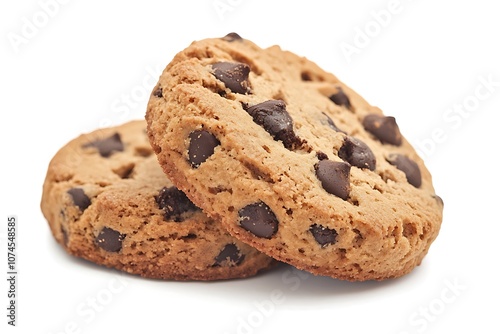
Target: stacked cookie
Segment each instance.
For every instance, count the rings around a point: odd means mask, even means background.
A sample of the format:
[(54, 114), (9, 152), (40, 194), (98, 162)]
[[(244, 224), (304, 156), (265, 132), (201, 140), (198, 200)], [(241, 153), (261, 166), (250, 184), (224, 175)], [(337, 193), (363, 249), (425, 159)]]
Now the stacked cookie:
[(273, 259), (230, 236), (220, 224), (209, 218), (172, 184), (160, 167), (147, 138), (145, 120), (137, 120), (115, 127), (98, 130), (78, 137), (59, 150), (50, 163), (43, 189), (41, 208), (57, 241), (71, 254), (105, 266), (116, 268), (129, 273), (151, 278), (185, 280), (212, 280), (244, 277), (251, 276), (272, 265)]
[(195, 42), (176, 55), (165, 69), (151, 95), (146, 114), (148, 145), (144, 143), (143, 123), (137, 122), (113, 129), (106, 129), (77, 139), (56, 156), (49, 167), (42, 206), (56, 239), (71, 253), (93, 261), (144, 276), (179, 279), (212, 279), (248, 276), (270, 266), (274, 258), (315, 274), (348, 280), (378, 280), (403, 276), (420, 264), (441, 227), (443, 203), (434, 191), (430, 173), (412, 147), (401, 134), (394, 118), (384, 115), (335, 77), (308, 60), (274, 46), (265, 50), (233, 33), (224, 37)]

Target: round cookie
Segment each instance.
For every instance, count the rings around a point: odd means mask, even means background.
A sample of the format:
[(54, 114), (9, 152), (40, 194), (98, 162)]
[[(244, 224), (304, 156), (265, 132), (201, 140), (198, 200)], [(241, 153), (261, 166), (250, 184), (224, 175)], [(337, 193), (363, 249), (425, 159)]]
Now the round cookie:
[(439, 231), (442, 219), (443, 202), (435, 194), (429, 172), (410, 144), (401, 134), (395, 119), (384, 115), (380, 109), (371, 105), (349, 87), (307, 59), (273, 46), (265, 50), (233, 33), (224, 37), (193, 42), (189, 47), (178, 53), (165, 69), (151, 95), (146, 116), (150, 141), (164, 170), (178, 187), (195, 203), (211, 216), (220, 220), (232, 235), (275, 258), (316, 274), (348, 280), (379, 280), (401, 276), (408, 273), (421, 262)]
[(43, 189), (41, 208), (55, 238), (70, 254), (106, 266), (150, 278), (185, 280), (213, 280), (246, 277), (254, 275), (260, 270), (270, 267), (274, 260), (230, 236), (219, 223), (207, 217), (183, 193), (173, 186), (160, 167), (147, 138), (145, 120), (131, 122), (112, 128), (101, 129), (78, 137), (59, 150), (50, 163)]

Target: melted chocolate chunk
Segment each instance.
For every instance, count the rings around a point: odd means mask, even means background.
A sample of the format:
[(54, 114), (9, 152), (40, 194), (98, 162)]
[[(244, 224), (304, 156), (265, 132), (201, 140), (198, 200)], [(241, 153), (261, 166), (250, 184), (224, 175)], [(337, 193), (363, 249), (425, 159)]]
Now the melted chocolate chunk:
[(82, 211), (82, 212), (90, 206), (91, 202), (91, 201), (88, 196), (84, 193), (83, 189), (79, 188), (72, 188), (67, 191), (67, 192), (71, 197), (74, 204), (75, 205), (79, 207), (80, 211)]
[(321, 160), (315, 165), (316, 173), (317, 177), (321, 182), (324, 189), (329, 193), (339, 197), (345, 200), (347, 199), (349, 194), (350, 188), (350, 170), (351, 166), (347, 163), (343, 162), (337, 162), (329, 160)]
[(239, 218), (240, 224), (243, 228), (252, 233), (258, 237), (266, 238), (270, 238), (277, 232), (278, 228), (278, 221), (275, 215), (271, 209), (270, 209), (264, 202), (260, 201), (249, 205), (239, 210)]
[(327, 247), (326, 246), (331, 244), (335, 244), (337, 240), (336, 239), (338, 235), (337, 231), (334, 229), (330, 229), (323, 226), (321, 225), (315, 224), (310, 227), (309, 231), (310, 231), (317, 242), (319, 244), (323, 247)]
[(112, 153), (117, 151), (122, 152), (124, 149), (124, 147), (119, 133), (116, 133), (105, 139), (97, 140), (93, 141), (82, 146), (83, 148), (92, 147), (97, 148), (101, 156), (106, 158), (110, 156)]
[(250, 93), (249, 83), (248, 79), (250, 68), (248, 65), (241, 63), (218, 62), (214, 64), (213, 63), (212, 67), (214, 71), (214, 76), (225, 84), (225, 86), (235, 93), (245, 94)]
[(182, 222), (184, 219), (183, 214), (190, 211), (194, 211), (199, 209), (189, 199), (183, 192), (178, 189), (174, 187), (163, 187), (157, 196), (155, 196), (155, 200), (159, 208), (164, 210), (164, 219), (168, 221), (172, 220), (176, 222)]
[(421, 173), (418, 164), (409, 158), (403, 155), (399, 154), (392, 154), (387, 157), (387, 161), (394, 166), (405, 173), (408, 182), (414, 186), (414, 187), (419, 188), (422, 182), (421, 177)]
[(374, 114), (366, 115), (362, 122), (364, 129), (372, 134), (383, 143), (391, 144), (399, 147), (402, 143), (402, 137), (398, 126), (394, 117), (388, 116), (387, 117)]
[(351, 105), (350, 101), (348, 97), (340, 87), (339, 86), (337, 93), (333, 94), (329, 96), (329, 99), (337, 105), (341, 106), (345, 106), (346, 108), (351, 109)]
[(332, 129), (337, 132), (341, 132), (344, 133), (346, 132), (342, 130), (337, 127), (333, 121), (327, 114), (323, 112), (323, 115), (326, 117), (328, 126)]
[(240, 251), (235, 244), (227, 244), (215, 259), (215, 263), (214, 266), (225, 266), (230, 267), (239, 265), (243, 261), (245, 257)]
[(240, 35), (234, 32), (230, 32), (232, 33), (229, 33), (225, 36), (222, 39), (229, 42), (240, 41), (244, 40), (243, 39)]
[(375, 170), (376, 164), (376, 160), (375, 156), (369, 147), (365, 143), (360, 140), (353, 137), (347, 136), (344, 140), (343, 146), (339, 149), (338, 156), (345, 161), (354, 166), (361, 168), (367, 168), (372, 171)]
[(160, 98), (163, 97), (162, 90), (161, 86), (157, 86), (153, 92), (153, 96)]
[(293, 128), (293, 121), (286, 109), (285, 101), (277, 100), (270, 100), (251, 106), (244, 106), (245, 110), (251, 115), (255, 123), (261, 126), (276, 140), (281, 140), (286, 148), (292, 150), (302, 146), (303, 141), (295, 135)]
[(126, 236), (126, 235), (108, 227), (104, 227), (96, 238), (95, 241), (98, 246), (103, 249), (109, 252), (119, 252), (122, 247), (122, 242)]
[(189, 136), (190, 140), (188, 151), (189, 161), (192, 167), (197, 168), (204, 162), (214, 153), (215, 147), (220, 146), (220, 141), (212, 134), (207, 131), (203, 130), (196, 130), (191, 132)]

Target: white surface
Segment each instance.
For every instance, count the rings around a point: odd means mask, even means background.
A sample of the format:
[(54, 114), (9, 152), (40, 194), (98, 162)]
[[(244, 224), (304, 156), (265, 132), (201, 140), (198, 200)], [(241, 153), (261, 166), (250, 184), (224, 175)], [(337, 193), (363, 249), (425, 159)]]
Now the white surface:
[[(491, 308), (500, 297), (495, 271), (500, 221), (497, 214), (499, 181), (497, 167), (500, 94), (500, 55), (498, 10), (492, 1), (390, 1), (285, 1), (214, 0), (192, 1), (81, 1), (31, 0), (2, 2), (0, 6), (1, 37), (0, 92), (2, 164), (0, 252), (2, 275), (6, 275), (6, 221), (9, 213), (19, 216), (18, 264), (19, 268), (18, 327), (6, 326), (7, 284), (3, 278), (0, 285), (1, 333), (7, 333), (275, 333), (449, 333), (460, 332), (491, 333), (498, 325), (498, 310)], [(251, 279), (211, 283), (184, 283), (147, 280), (117, 273), (67, 256), (54, 241), (39, 208), (41, 188), (49, 160), (61, 146), (80, 133), (143, 116), (148, 94), (161, 70), (175, 54), (193, 40), (221, 36), (233, 30), (264, 47), (274, 44), (306, 56), (334, 74), (387, 114), (396, 117), (404, 135), (414, 144), (428, 143), (423, 155), (434, 177), (436, 191), (445, 201), (445, 217), (441, 233), (421, 266), (404, 278), (382, 282), (352, 283), (308, 275), (286, 266)], [(349, 60), (340, 48), (348, 44), (358, 48)], [(370, 36), (363, 38), (359, 31), (368, 29)], [(27, 22), (40, 26), (34, 30)]]

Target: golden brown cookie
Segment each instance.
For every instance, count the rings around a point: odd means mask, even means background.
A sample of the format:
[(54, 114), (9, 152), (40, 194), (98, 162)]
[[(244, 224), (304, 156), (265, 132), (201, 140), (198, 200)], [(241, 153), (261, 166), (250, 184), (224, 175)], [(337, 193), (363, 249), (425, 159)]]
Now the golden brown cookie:
[(213, 280), (246, 277), (254, 275), (260, 270), (268, 267), (273, 263), (272, 259), (230, 236), (219, 224), (202, 213), (183, 193), (173, 186), (160, 167), (147, 139), (145, 120), (131, 122), (115, 127), (98, 130), (78, 137), (59, 150), (50, 163), (43, 189), (41, 208), (57, 241), (71, 254), (102, 265), (150, 278), (185, 280)]
[(220, 220), (232, 235), (275, 258), (316, 274), (348, 280), (379, 280), (404, 275), (420, 264), (440, 229), (443, 205), (433, 188), (430, 173), (411, 145), (401, 134), (395, 119), (384, 115), (380, 109), (371, 105), (333, 75), (324, 71), (311, 61), (275, 46), (263, 49), (234, 33), (225, 37), (194, 42), (175, 56), (165, 69), (151, 95), (146, 116), (150, 141), (164, 170), (186, 195), (211, 216)]

